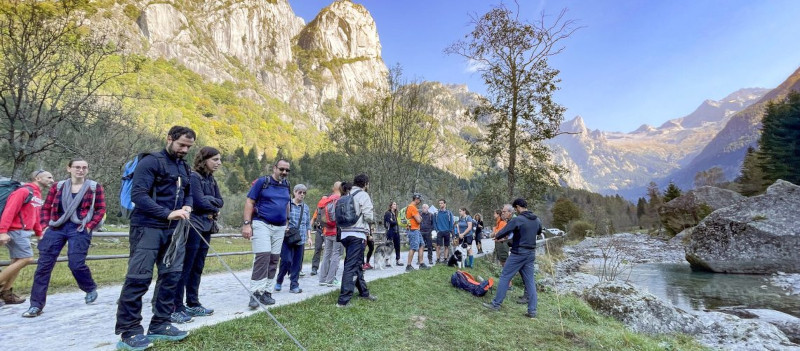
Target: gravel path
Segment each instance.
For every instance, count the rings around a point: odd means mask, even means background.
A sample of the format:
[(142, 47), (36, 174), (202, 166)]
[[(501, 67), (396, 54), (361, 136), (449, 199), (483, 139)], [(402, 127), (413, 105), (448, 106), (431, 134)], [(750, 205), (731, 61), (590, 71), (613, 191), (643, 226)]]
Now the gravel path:
[[(29, 306), (28, 302), (18, 305), (7, 305), (0, 308), (0, 346), (4, 350), (113, 350), (119, 338), (114, 333), (116, 302), (121, 290), (121, 285), (98, 288), (98, 300), (93, 305), (86, 305), (83, 300), (85, 294), (81, 291), (61, 293), (50, 295), (43, 314), (35, 318), (22, 318), (21, 315)], [(251, 311), (247, 306), (249, 299), (243, 287), (228, 272), (203, 276), (201, 287), (201, 300), (205, 306), (216, 310), (213, 316), (195, 318), (191, 323), (180, 325), (181, 329), (189, 330), (251, 315), (257, 311)], [(339, 289), (333, 287), (323, 287), (318, 285), (318, 276), (310, 276), (311, 264), (305, 264), (302, 269), (307, 274), (298, 281), (303, 291), (300, 295), (289, 293), (288, 289), (272, 294), (277, 302), (275, 307), (294, 303)], [(405, 267), (393, 267), (382, 270), (370, 270), (365, 273), (366, 280), (371, 281), (405, 273)], [(148, 292), (144, 297), (143, 322), (146, 331), (151, 315), (150, 301), (155, 281)], [(249, 287), (249, 271), (240, 271), (235, 274)], [(494, 245), (492, 240), (483, 240), (484, 251), (488, 254), (493, 251)], [(408, 252), (402, 252), (401, 257), (402, 263), (406, 262)], [(337, 273), (341, 276), (343, 265), (343, 259)], [(288, 288), (288, 276), (284, 282)], [(209, 257), (211, 261), (217, 258)]]

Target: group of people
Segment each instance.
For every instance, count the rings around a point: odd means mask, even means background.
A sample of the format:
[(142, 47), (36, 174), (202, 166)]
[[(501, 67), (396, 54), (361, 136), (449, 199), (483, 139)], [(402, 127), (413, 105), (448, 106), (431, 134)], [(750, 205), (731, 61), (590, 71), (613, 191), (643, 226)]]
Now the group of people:
[[(117, 349), (144, 350), (155, 340), (180, 341), (189, 334), (173, 325), (215, 312), (199, 303), (199, 287), (212, 234), (219, 230), (216, 221), (224, 202), (213, 174), (221, 167), (221, 154), (213, 147), (201, 147), (191, 166), (184, 160), (197, 136), (189, 127), (173, 126), (167, 134), (165, 150), (140, 155), (132, 177), (130, 196), (135, 206), (130, 217), (130, 254), (124, 283), (117, 304), (115, 333), (121, 336)], [(289, 160), (281, 159), (273, 164), (272, 173), (254, 181), (248, 193), (244, 208), (241, 235), (251, 241), (254, 257), (250, 282), (250, 308), (274, 304), (273, 292), (282, 290), (287, 274), (290, 293), (302, 293), (299, 283), (305, 244), (315, 245), (311, 275), (319, 275), (319, 285), (340, 287), (337, 307), (347, 307), (354, 294), (371, 302), (378, 298), (370, 292), (364, 279), (374, 247), (373, 230), (378, 221), (369, 192), (369, 177), (365, 174), (356, 175), (353, 180), (333, 183), (331, 194), (321, 199), (313, 213), (304, 201), (308, 190), (303, 183), (290, 187), (288, 179), (291, 168)], [(69, 266), (88, 305), (97, 299), (97, 287), (85, 262), (93, 231), (99, 227), (106, 212), (103, 186), (88, 179), (89, 165), (84, 159), (74, 158), (66, 166), (69, 177), (52, 188), (53, 174), (42, 170), (32, 173), (32, 180), (10, 194), (0, 221), (0, 244), (8, 247), (12, 263), (0, 273), (0, 305), (26, 302), (13, 292), (13, 283), (20, 270), (33, 260), (30, 235), (38, 235), (40, 256), (30, 297), (30, 306), (22, 317), (37, 317), (43, 312), (51, 273), (62, 247), (68, 246)], [(420, 270), (434, 265), (433, 251), (439, 264), (450, 256), (451, 239), (470, 245), (467, 266), (473, 266), (472, 241), (480, 254), (483, 222), (479, 214), (473, 220), (466, 208), (460, 208), (458, 218), (450, 212), (444, 199), (438, 200), (439, 210), (432, 214), (427, 204), (417, 210), (423, 198), (416, 193), (402, 215), (407, 219), (409, 248), (406, 270), (414, 270), (412, 263), (416, 253)], [(521, 272), (529, 298), (529, 316), (536, 316), (536, 292), (533, 286), (533, 252), (536, 234), (541, 231), (541, 225), (521, 198), (512, 205), (519, 215), (509, 222), (511, 212), (497, 211), (496, 240), (512, 240), (510, 255), (501, 260), (505, 263), (498, 293), (490, 308), (496, 310), (502, 302), (508, 283), (516, 272)], [(396, 265), (400, 267), (400, 238), (396, 203), (392, 203), (383, 218), (388, 240), (394, 244)], [(358, 217), (344, 226), (330, 218), (328, 207), (345, 197)], [(153, 296), (153, 315), (146, 335), (142, 324), (142, 298), (148, 290), (154, 274), (154, 267), (158, 268), (157, 282)], [(343, 254), (344, 266), (340, 281), (335, 277)], [(423, 251), (428, 250), (428, 265), (423, 260)], [(431, 236), (434, 229), (437, 233), (435, 244)], [(51, 187), (44, 201), (41, 194)]]

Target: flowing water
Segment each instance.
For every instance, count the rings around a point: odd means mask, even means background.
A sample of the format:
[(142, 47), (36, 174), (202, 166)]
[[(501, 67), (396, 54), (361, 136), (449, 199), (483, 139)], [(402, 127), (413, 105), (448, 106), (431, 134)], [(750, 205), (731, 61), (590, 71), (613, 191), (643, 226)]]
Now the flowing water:
[[(768, 283), (769, 275), (725, 274), (693, 271), (688, 264), (652, 263), (654, 264), (638, 264), (634, 266), (629, 275), (625, 274), (618, 279), (624, 280), (629, 277), (629, 281), (638, 286), (684, 310), (712, 310), (724, 307), (740, 307), (758, 309), (772, 309), (800, 317), (800, 295), (787, 296), (787, 292)], [(588, 266), (590, 273), (599, 275), (601, 262), (591, 262)]]

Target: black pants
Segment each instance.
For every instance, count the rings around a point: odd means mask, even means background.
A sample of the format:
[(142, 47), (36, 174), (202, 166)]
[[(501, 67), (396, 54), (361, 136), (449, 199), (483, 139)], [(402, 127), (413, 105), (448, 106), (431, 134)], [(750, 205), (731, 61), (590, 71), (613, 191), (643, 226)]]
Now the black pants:
[(400, 260), (400, 236), (399, 231), (391, 229), (387, 232), (387, 240), (392, 240), (393, 244), (397, 262), (398, 261)]
[(360, 296), (364, 297), (369, 296), (369, 291), (363, 273), (362, 267), (364, 256), (364, 252), (365, 240), (355, 237), (345, 237), (341, 242), (345, 249), (344, 271), (342, 276), (340, 294), (338, 300), (338, 305), (346, 305), (350, 300), (356, 287)]
[(321, 255), (323, 250), (324, 238), (322, 234), (322, 228), (318, 228), (314, 230), (314, 253), (312, 259), (312, 271), (318, 271), (320, 265)]
[[(207, 233), (199, 234), (192, 228), (187, 239), (185, 251), (185, 256), (181, 278), (178, 283), (175, 304), (175, 311), (182, 311), (185, 309), (184, 302), (184, 291), (186, 299), (186, 306), (193, 307), (201, 306), (199, 299), (199, 288), (209, 246), (205, 243), (211, 241), (211, 234)], [(200, 238), (200, 234), (204, 240)]]
[(368, 263), (370, 260), (373, 254), (374, 250), (374, 240), (370, 240), (368, 239), (367, 238), (366, 243), (368, 250), (366, 255), (366, 259), (364, 262), (364, 263)]
[(430, 232), (421, 232), (422, 235), (426, 250), (427, 250), (427, 255), (429, 262), (433, 261), (433, 251), (432, 233)]
[(174, 229), (139, 227), (132, 226), (129, 233), (130, 255), (126, 277), (118, 302), (118, 306), (115, 333), (120, 334), (125, 338), (137, 334), (144, 334), (144, 330), (141, 324), (142, 297), (147, 292), (153, 276), (154, 264), (158, 266), (157, 291), (154, 312), (149, 328), (153, 330), (170, 324), (170, 315), (174, 309), (175, 298), (178, 282), (181, 276), (184, 259), (185, 247), (180, 245), (176, 249), (176, 256), (168, 268), (163, 259), (171, 241), (171, 236)]

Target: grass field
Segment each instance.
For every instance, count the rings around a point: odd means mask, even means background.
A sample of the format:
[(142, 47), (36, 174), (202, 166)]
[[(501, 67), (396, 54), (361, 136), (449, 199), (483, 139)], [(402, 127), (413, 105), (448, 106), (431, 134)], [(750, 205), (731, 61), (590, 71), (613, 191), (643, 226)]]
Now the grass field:
[[(372, 302), (354, 298), (350, 308), (343, 309), (335, 307), (337, 292), (310, 298), (297, 304), (278, 307), (270, 310), (283, 325), (309, 350), (582, 350), (699, 350), (704, 349), (687, 336), (651, 337), (630, 332), (623, 325), (609, 318), (598, 315), (580, 299), (546, 292), (539, 293), (539, 318), (533, 321), (524, 317), (525, 306), (513, 302), (521, 293), (520, 289), (513, 289), (499, 312), (488, 312), (480, 303), (490, 301), (493, 291), (487, 297), (479, 298), (452, 287), (448, 281), (454, 269), (444, 266), (437, 266), (433, 269), (405, 274), (368, 283), (371, 293), (379, 297), (378, 301)], [(157, 343), (157, 350), (243, 350), (266, 349), (294, 350), (298, 349), (264, 312), (252, 316), (193, 331), (190, 337), (179, 343)], [(497, 277), (500, 268), (480, 258), (472, 271), (476, 275)], [(521, 281), (516, 281), (515, 286), (521, 286)]]

